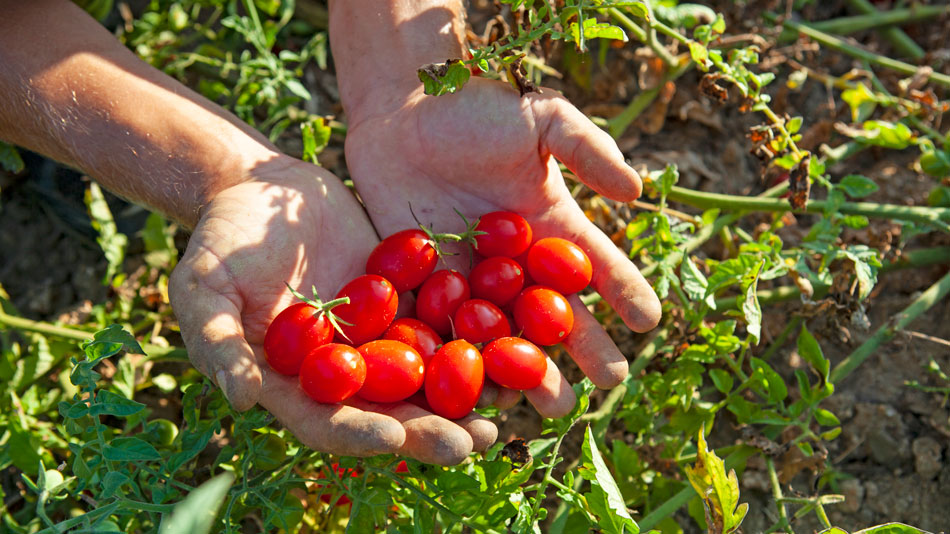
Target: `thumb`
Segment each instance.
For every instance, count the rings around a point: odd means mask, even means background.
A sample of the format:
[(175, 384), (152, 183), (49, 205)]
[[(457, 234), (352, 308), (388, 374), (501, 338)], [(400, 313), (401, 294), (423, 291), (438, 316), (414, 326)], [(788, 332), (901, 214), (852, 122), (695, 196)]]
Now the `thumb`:
[(600, 194), (612, 199), (625, 202), (634, 200), (640, 196), (642, 187), (641, 179), (636, 171), (626, 164), (623, 155), (610, 135), (596, 126), (577, 108), (560, 96), (541, 96), (531, 104), (537, 113), (541, 136), (541, 149), (553, 155), (567, 166), (584, 183)]
[(229, 286), (228, 278), (216, 257), (209, 252), (203, 250), (196, 252), (190, 248), (172, 274), (169, 283), (169, 298), (179, 323), (181, 333), (191, 361), (196, 368), (215, 382), (235, 409), (244, 411), (257, 404), (261, 389), (261, 374), (254, 352), (246, 340), (241, 319), (241, 307), (234, 290), (226, 291)]

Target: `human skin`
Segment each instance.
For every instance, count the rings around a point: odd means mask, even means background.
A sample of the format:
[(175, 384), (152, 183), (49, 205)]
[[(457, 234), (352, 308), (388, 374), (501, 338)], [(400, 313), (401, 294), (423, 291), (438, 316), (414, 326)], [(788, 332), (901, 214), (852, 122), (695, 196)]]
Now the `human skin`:
[(266, 326), (293, 298), (284, 283), (308, 292), (311, 285), (328, 297), (363, 270), (366, 257), (379, 240), (362, 207), (336, 177), (319, 167), (285, 156), (241, 120), (139, 60), (83, 11), (65, 0), (0, 1), (0, 138), (45, 154), (85, 172), (113, 192), (162, 213), (193, 230), (188, 247), (171, 278), (169, 293), (192, 364), (219, 385), (235, 408), (243, 411), (258, 403), (270, 411), (306, 445), (320, 451), (359, 456), (395, 452), (433, 463), (454, 464), (493, 443), (498, 432), (492, 423), (474, 414), (459, 421), (447, 421), (408, 403), (380, 405), (355, 400), (347, 405), (322, 405), (310, 400), (292, 378), (280, 376), (264, 364), (262, 344)]
[[(453, 210), (457, 209), (470, 218), (496, 210), (514, 211), (529, 220), (537, 239), (550, 236), (564, 237), (580, 245), (590, 257), (594, 268), (592, 284), (631, 329), (642, 333), (655, 327), (660, 317), (660, 303), (650, 285), (631, 262), (584, 214), (568, 191), (556, 160), (560, 160), (585, 184), (606, 197), (628, 202), (640, 196), (641, 182), (636, 172), (627, 165), (613, 140), (550, 88), (523, 96), (506, 83), (474, 77), (456, 94), (435, 97), (425, 95), (415, 70), (424, 64), (464, 57), (464, 9), (458, 0), (332, 0), (330, 4), (330, 38), (348, 126), (345, 150), (349, 170), (370, 217), (381, 235), (414, 225), (409, 203), (420, 220), (443, 231), (463, 230), (463, 223)], [(563, 344), (578, 365), (598, 387), (609, 388), (619, 384), (627, 374), (628, 362), (600, 325), (576, 296), (569, 298), (575, 317), (575, 327)], [(566, 381), (554, 370), (537, 389), (525, 393), (541, 414), (552, 418), (565, 414), (574, 406), (575, 396)], [(517, 400), (517, 395), (501, 391), (497, 401), (502, 406)], [(467, 273), (467, 256), (458, 257), (452, 266)]]

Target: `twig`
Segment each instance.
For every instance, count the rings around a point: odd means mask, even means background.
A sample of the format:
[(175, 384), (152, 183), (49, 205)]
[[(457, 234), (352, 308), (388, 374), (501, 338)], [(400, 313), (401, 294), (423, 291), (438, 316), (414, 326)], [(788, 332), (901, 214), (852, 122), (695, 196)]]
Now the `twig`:
[(904, 330), (903, 332), (913, 337), (933, 342), (934, 343), (950, 347), (950, 341), (923, 333), (910, 330)]
[(638, 200), (635, 200), (630, 203), (635, 207), (644, 210), (663, 213), (684, 221), (692, 222), (694, 224), (698, 224), (701, 222), (699, 218), (695, 216), (676, 210), (666, 207), (662, 208), (654, 204)]
[[(890, 27), (879, 30), (883, 36), (898, 52), (916, 60), (922, 59), (925, 55), (925, 51), (902, 30), (896, 27)], [(896, 9), (882, 14), (869, 0), (848, 0), (849, 7), (856, 12), (880, 18), (885, 18), (895, 12), (904, 11)], [(945, 14), (948, 6), (935, 6), (915, 5), (909, 10), (920, 12), (943, 8)], [(937, 17), (941, 13), (935, 13), (931, 17)], [(915, 19), (909, 19), (908, 22)]]

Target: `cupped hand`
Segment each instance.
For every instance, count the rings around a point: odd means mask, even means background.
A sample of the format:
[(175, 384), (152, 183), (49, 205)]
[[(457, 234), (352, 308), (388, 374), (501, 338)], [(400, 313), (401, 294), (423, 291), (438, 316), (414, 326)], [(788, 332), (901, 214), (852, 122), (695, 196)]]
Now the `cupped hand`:
[(286, 377), (271, 370), (264, 360), (262, 344), (267, 325), (285, 307), (295, 301), (285, 283), (307, 294), (314, 285), (323, 297), (332, 297), (348, 281), (362, 274), (366, 259), (378, 239), (361, 206), (335, 176), (317, 167), (288, 157), (279, 157), (251, 171), (251, 179), (220, 192), (205, 206), (183, 257), (173, 273), (168, 291), (193, 365), (219, 385), (235, 408), (242, 411), (260, 403), (292, 431), (304, 444), (318, 451), (357, 456), (396, 452), (428, 462), (450, 465), (460, 462), (473, 450), (482, 450), (495, 441), (497, 430), (492, 423), (474, 414), (455, 422), (438, 417), (410, 403), (375, 404), (355, 399), (343, 406), (314, 403), (300, 388), (296, 377)]
[[(652, 288), (626, 256), (585, 215), (568, 190), (555, 158), (565, 164), (582, 182), (604, 196), (621, 201), (631, 201), (641, 194), (641, 182), (636, 172), (627, 165), (612, 138), (589, 121), (581, 112), (551, 89), (523, 97), (503, 82), (474, 78), (456, 94), (437, 97), (423, 95), (420, 88), (395, 109), (368, 113), (350, 113), (360, 121), (350, 125), (345, 148), (347, 163), (357, 189), (374, 224), (382, 237), (415, 225), (409, 204), (421, 222), (441, 231), (463, 230), (464, 226), (454, 209), (471, 218), (496, 210), (509, 210), (523, 215), (533, 227), (535, 238), (558, 236), (578, 243), (589, 254), (594, 268), (592, 284), (632, 330), (643, 332), (654, 328), (660, 319), (660, 303)], [(627, 375), (628, 363), (606, 332), (575, 295), (569, 298), (575, 315), (575, 328), (563, 343), (577, 364), (596, 385), (607, 389), (620, 383)], [(550, 417), (564, 415), (572, 408), (575, 398), (565, 379), (553, 370), (539, 388), (525, 393), (541, 414)], [(452, 266), (467, 272), (468, 258), (460, 255)]]

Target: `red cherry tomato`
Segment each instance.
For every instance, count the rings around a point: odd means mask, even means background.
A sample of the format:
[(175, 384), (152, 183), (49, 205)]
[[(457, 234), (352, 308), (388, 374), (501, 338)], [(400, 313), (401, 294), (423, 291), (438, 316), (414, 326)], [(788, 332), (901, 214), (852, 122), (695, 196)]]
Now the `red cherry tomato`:
[(400, 341), (410, 346), (418, 352), (426, 365), (443, 343), (441, 337), (427, 324), (417, 319), (409, 318), (400, 318), (393, 322), (384, 334), (383, 339)]
[(470, 298), (470, 290), (467, 279), (455, 270), (440, 270), (432, 274), (422, 285), (416, 299), (416, 316), (431, 327), (442, 336), (448, 336), (452, 332), (451, 319), (457, 309), (462, 303)]
[(565, 295), (575, 293), (582, 290), (590, 283), (592, 276), (592, 265), (586, 253), (577, 245), (567, 240), (554, 237), (548, 237), (540, 240), (533, 244), (528, 252), (526, 268), (534, 281), (541, 285), (547, 286)]
[(279, 373), (291, 376), (298, 374), (303, 360), (311, 350), (329, 342), (333, 336), (333, 328), (325, 313), (304, 302), (298, 302), (286, 308), (278, 314), (265, 331), (264, 344), (265, 357), (270, 366)]
[(454, 323), (457, 339), (463, 339), (471, 343), (483, 343), (496, 338), (510, 336), (511, 330), (508, 321), (503, 312), (495, 305), (488, 301), (480, 299), (473, 299), (462, 303), (456, 311), (454, 317)]
[(410, 471), (407, 462), (404, 460), (400, 460), (395, 468), (394, 472), (398, 474), (408, 474)]
[(524, 272), (521, 266), (514, 259), (499, 256), (486, 259), (474, 267), (468, 278), (472, 297), (487, 300), (498, 306), (503, 307), (516, 297), (524, 287)]
[(470, 413), (474, 408), (481, 394), (484, 382), (484, 370), (482, 358), (478, 350), (470, 343), (464, 340), (454, 340), (444, 345), (432, 359), (426, 373), (425, 386), (426, 399), (433, 412), (448, 419), (458, 419)]
[(423, 384), (425, 368), (422, 358), (413, 348), (403, 342), (392, 340), (375, 340), (361, 345), (358, 349), (366, 362), (366, 378), (362, 387), (357, 394), (361, 398), (375, 402), (394, 402), (406, 399), (421, 388)]
[(481, 216), (475, 230), (487, 233), (475, 236), (477, 246), (476, 251), (484, 257), (503, 256), (513, 258), (527, 250), (532, 240), (532, 230), (527, 221), (519, 215), (511, 212), (500, 211), (489, 213)]
[(499, 385), (512, 389), (521, 390), (533, 389), (541, 384), (547, 369), (547, 358), (543, 351), (531, 342), (525, 339), (514, 337), (505, 337), (494, 340), (485, 347), (482, 352), (486, 375)]
[(300, 383), (303, 390), (314, 400), (321, 403), (338, 403), (351, 397), (362, 387), (366, 377), (366, 366), (363, 358), (357, 350), (349, 346), (335, 343), (331, 343), (316, 348), (309, 353), (304, 360), (300, 369)]
[(513, 306), (515, 323), (522, 331), (523, 337), (539, 345), (553, 345), (563, 340), (571, 331), (573, 327), (573, 312), (566, 298), (558, 292), (549, 288), (537, 285), (525, 289), (515, 300)]
[(366, 272), (384, 277), (392, 283), (398, 294), (417, 288), (431, 274), (435, 267), (438, 259), (436, 251), (432, 246), (426, 233), (418, 229), (411, 229), (401, 231), (386, 238), (377, 245), (370, 254), (366, 266)]
[[(354, 469), (340, 467), (338, 463), (334, 461), (329, 468), (336, 472), (336, 476), (344, 480), (343, 486), (349, 488), (344, 479), (359, 477), (360, 473)], [(315, 485), (318, 489), (329, 485), (328, 491), (320, 495), (321, 501), (328, 504), (334, 501), (337, 493), (336, 488), (331, 484), (316, 483)], [(351, 504), (351, 500), (344, 494), (340, 494), (339, 498), (336, 499), (335, 506), (345, 506)], [(327, 479), (326, 467), (315, 477), (318, 479)]]
[(335, 316), (353, 326), (339, 324), (349, 341), (345, 340), (337, 331), (337, 342), (358, 345), (377, 338), (385, 331), (394, 319), (398, 305), (398, 298), (394, 287), (388, 280), (377, 275), (364, 275), (354, 279), (344, 286), (337, 295), (337, 298), (349, 297), (351, 302), (334, 308)]

